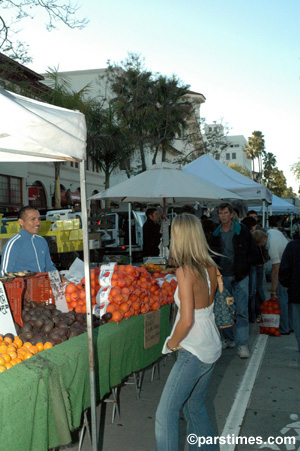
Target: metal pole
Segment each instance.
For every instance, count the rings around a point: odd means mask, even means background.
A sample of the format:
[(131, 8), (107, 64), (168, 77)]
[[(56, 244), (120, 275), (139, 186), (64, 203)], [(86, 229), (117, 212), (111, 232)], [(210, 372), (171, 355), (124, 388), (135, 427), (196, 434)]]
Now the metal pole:
[(263, 212), (262, 217), (262, 227), (265, 228), (265, 200), (263, 200), (263, 210), (262, 214)]
[(91, 290), (90, 271), (90, 261), (89, 246), (88, 227), (87, 206), (86, 183), (86, 161), (80, 161), (80, 182), (81, 198), (82, 218), (83, 240), (84, 269), (85, 279), (86, 301), (86, 315), (87, 325), (88, 347), (89, 366), (90, 384), (91, 410), (91, 425), (92, 447), (92, 451), (97, 451), (97, 431), (96, 408), (95, 370), (94, 344), (93, 337), (92, 312)]
[(129, 252), (130, 264), (132, 264), (132, 242), (131, 225), (131, 204), (129, 201), (128, 206), (128, 217), (129, 235)]

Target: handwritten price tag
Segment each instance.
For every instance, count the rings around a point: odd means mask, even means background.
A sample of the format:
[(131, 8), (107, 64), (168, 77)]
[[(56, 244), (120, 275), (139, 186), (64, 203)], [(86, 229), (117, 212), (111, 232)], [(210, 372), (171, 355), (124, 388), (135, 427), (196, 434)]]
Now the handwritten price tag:
[(3, 284), (0, 281), (0, 329), (2, 334), (11, 333), (16, 336), (17, 335), (12, 315), (9, 304)]

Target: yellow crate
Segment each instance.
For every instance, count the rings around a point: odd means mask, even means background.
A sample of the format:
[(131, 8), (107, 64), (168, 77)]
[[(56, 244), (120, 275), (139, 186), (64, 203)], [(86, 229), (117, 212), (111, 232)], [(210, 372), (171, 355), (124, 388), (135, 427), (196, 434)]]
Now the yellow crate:
[(76, 250), (75, 241), (69, 241), (68, 245), (69, 247), (69, 251), (74, 251)]
[(44, 220), (46, 221), (41, 221), (41, 226), (39, 231), (39, 235), (40, 234), (47, 232), (51, 230), (51, 226), (52, 222), (49, 220)]
[(69, 252), (70, 249), (69, 244), (68, 242), (57, 242), (57, 249), (58, 253)]
[(79, 230), (79, 229), (77, 230), (71, 230), (69, 233), (69, 240), (78, 240), (79, 238), (78, 234)]
[(75, 251), (76, 250), (83, 250), (83, 241), (81, 240), (76, 241), (74, 242), (76, 247)]
[(83, 239), (83, 229), (79, 229), (78, 232), (78, 239), (81, 240)]
[(58, 230), (64, 230), (64, 227), (63, 220), (57, 220), (55, 223)]
[(6, 225), (7, 234), (14, 234), (19, 232), (20, 230), (20, 224), (16, 221), (12, 222), (8, 222)]
[(77, 218), (72, 220), (73, 222), (73, 229), (77, 230), (78, 229), (80, 228), (80, 220), (81, 219)]
[(67, 220), (63, 220), (63, 230), (73, 230), (74, 226), (73, 228), (73, 220), (71, 219), (65, 219)]

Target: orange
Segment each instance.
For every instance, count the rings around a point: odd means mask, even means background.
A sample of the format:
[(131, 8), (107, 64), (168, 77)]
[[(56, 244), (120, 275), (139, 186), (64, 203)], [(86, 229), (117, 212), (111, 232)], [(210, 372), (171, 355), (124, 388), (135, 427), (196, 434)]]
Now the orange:
[(12, 359), (9, 363), (13, 366), (17, 365), (19, 363), (14, 359)]
[(4, 342), (7, 344), (11, 344), (13, 340), (9, 337), (4, 337)]
[(118, 322), (120, 322), (122, 320), (122, 316), (123, 316), (121, 312), (119, 310), (115, 310), (112, 314), (112, 316), (111, 321)]
[(7, 350), (7, 345), (3, 343), (3, 344), (0, 345), (0, 354), (5, 353)]
[(82, 313), (82, 305), (78, 304), (77, 306), (76, 304), (75, 311), (77, 313)]
[(17, 349), (17, 345), (15, 344), (14, 346), (13, 343), (9, 345), (8, 344), (7, 351), (16, 351)]
[(15, 342), (18, 348), (22, 347), (23, 343), (23, 342), (17, 335), (14, 340), (14, 344)]
[(70, 283), (66, 286), (65, 291), (65, 293), (70, 294), (78, 291), (77, 290), (77, 289), (74, 283)]
[(28, 348), (28, 351), (32, 353), (34, 355), (36, 355), (38, 351), (37, 350), (36, 346), (34, 345), (32, 345), (32, 346)]
[(32, 346), (32, 343), (29, 342), (25, 342), (23, 345), (23, 349), (24, 347), (26, 351), (27, 350)]
[(125, 312), (129, 310), (129, 305), (125, 302), (124, 302), (119, 305), (119, 309), (121, 312)]
[(53, 346), (50, 342), (46, 342), (44, 345), (44, 349), (49, 349), (53, 347)]
[(32, 357), (34, 355), (32, 353), (28, 351), (28, 353), (27, 351), (25, 355), (24, 356), (24, 360), (26, 360)]
[(9, 369), (13, 367), (13, 365), (9, 362), (8, 361), (5, 365), (7, 370), (8, 369)]
[(6, 363), (10, 361), (11, 359), (10, 355), (5, 353), (3, 355), (2, 353), (2, 358), (5, 359)]
[(69, 304), (71, 308), (72, 309), (77, 307), (77, 302), (75, 301), (71, 301), (73, 302), (69, 302), (71, 303)]
[(109, 304), (108, 304), (106, 308), (106, 312), (108, 312), (113, 313), (117, 308), (116, 304), (111, 303)]
[(0, 373), (4, 372), (5, 370), (6, 372), (6, 368), (7, 369), (5, 365), (1, 364), (0, 365)]
[(4, 335), (0, 334), (0, 342), (4, 341), (3, 340), (3, 336)]
[(86, 313), (86, 305), (83, 305), (81, 308), (82, 313)]
[(36, 347), (38, 351), (39, 352), (44, 350), (44, 346), (43, 343), (39, 342), (36, 344)]
[(16, 358), (17, 357), (17, 353), (15, 351), (9, 350), (8, 349), (7, 353), (11, 358), (12, 359)]
[(4, 365), (6, 362), (6, 361), (0, 354), (0, 365)]

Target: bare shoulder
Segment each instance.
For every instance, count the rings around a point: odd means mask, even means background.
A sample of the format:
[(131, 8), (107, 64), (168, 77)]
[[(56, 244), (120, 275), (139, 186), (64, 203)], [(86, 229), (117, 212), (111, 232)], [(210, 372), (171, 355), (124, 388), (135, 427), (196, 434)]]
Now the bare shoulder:
[(176, 271), (176, 276), (178, 281), (186, 282), (190, 282), (191, 281), (195, 278), (195, 274), (194, 273), (190, 267), (186, 266), (184, 269), (181, 267), (179, 267)]

